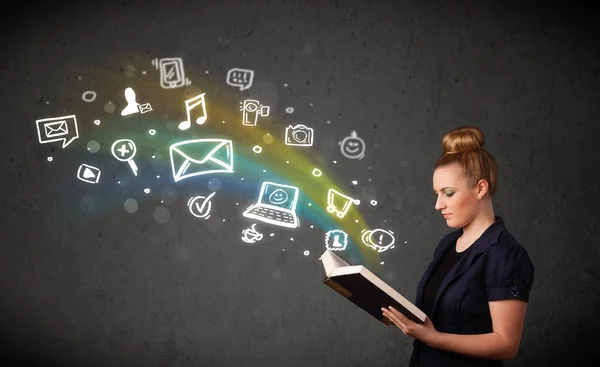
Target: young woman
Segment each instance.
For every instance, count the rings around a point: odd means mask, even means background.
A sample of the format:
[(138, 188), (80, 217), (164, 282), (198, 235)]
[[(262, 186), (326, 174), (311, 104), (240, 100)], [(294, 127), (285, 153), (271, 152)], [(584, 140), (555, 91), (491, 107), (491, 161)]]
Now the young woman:
[(433, 187), (437, 200), (434, 208), (440, 211), (449, 227), (459, 229), (445, 236), (438, 245), (417, 289), (416, 306), (422, 309), (428, 316), (424, 324), (414, 323), (392, 307), (381, 311), (406, 335), (415, 338), (410, 366), (418, 367), (473, 366), (503, 366), (502, 360), (514, 359), (519, 348), (529, 296), (534, 278), (534, 267), (526, 251), (505, 227), (502, 217), (494, 216), (492, 198), (496, 190), (497, 166), (492, 156), (482, 148), (484, 143), (483, 133), (477, 127), (467, 126), (458, 128), (446, 134), (442, 139), (443, 154), (436, 162), (433, 178)]

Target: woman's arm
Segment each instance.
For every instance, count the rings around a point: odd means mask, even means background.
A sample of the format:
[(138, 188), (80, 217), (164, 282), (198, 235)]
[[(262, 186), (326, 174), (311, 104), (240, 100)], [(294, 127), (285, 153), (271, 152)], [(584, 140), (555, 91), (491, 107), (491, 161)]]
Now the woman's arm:
[(460, 354), (472, 356), (478, 358), (502, 360), (510, 360), (516, 357), (520, 344), (525, 316), (526, 307), (527, 303), (521, 300), (503, 300), (488, 302), (493, 325), (493, 332), (486, 334), (477, 334), (471, 335), (453, 334), (438, 332), (433, 334), (429, 340), (424, 340), (423, 342), (433, 348), (449, 351)]

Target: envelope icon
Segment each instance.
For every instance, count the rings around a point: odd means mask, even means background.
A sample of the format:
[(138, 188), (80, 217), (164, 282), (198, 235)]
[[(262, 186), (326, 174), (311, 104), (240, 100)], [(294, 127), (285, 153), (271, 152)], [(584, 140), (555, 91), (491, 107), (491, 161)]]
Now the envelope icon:
[(233, 154), (232, 143), (230, 140), (218, 139), (195, 139), (177, 143), (170, 146), (170, 157), (173, 176), (175, 182), (191, 177), (213, 173), (233, 173)]
[(144, 114), (145, 113), (152, 111), (152, 109), (150, 103), (144, 103), (146, 104), (141, 104), (138, 106), (139, 108), (140, 113)]
[(68, 134), (68, 129), (66, 121), (62, 120), (63, 121), (59, 121), (48, 123), (44, 125), (45, 133), (47, 138), (51, 138)]

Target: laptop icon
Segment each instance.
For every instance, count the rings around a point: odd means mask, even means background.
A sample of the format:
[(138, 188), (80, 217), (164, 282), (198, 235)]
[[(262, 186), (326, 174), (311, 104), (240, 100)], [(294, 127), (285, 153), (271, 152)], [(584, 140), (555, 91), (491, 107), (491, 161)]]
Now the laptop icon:
[(269, 182), (262, 182), (260, 194), (257, 203), (252, 205), (245, 210), (243, 214), (244, 217), (259, 220), (267, 223), (289, 228), (294, 228), (299, 227), (299, 220), (295, 212), (299, 191), (297, 187)]

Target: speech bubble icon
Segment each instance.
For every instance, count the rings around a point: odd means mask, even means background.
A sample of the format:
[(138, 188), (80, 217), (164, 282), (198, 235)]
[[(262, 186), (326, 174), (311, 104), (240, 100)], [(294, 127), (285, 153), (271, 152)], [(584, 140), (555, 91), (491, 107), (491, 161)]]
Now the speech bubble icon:
[(239, 87), (241, 91), (248, 89), (252, 86), (254, 76), (254, 72), (253, 70), (234, 68), (228, 71), (226, 79), (226, 83), (231, 86), (235, 87)]
[(40, 119), (36, 121), (39, 143), (44, 144), (59, 141), (63, 141), (62, 148), (64, 148), (79, 137), (77, 123), (75, 115), (70, 115), (66, 116)]

